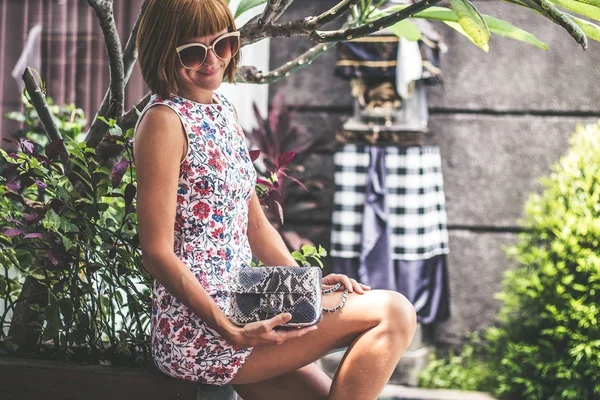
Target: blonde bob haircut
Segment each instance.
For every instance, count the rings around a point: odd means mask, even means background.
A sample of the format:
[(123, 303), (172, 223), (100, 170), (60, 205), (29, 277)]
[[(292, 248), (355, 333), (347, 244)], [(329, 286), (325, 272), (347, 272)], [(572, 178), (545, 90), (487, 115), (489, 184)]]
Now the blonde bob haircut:
[[(150, 0), (147, 5), (146, 11), (141, 19), (137, 36), (137, 45), (141, 70), (144, 79), (152, 92), (166, 99), (170, 94), (178, 91), (176, 68), (178, 60), (176, 47), (182, 45), (184, 41), (190, 38), (213, 35), (225, 29), (230, 32), (236, 30), (234, 19), (225, 0)], [(235, 73), (240, 57), (239, 52), (231, 59), (223, 77), (230, 82), (235, 81)]]

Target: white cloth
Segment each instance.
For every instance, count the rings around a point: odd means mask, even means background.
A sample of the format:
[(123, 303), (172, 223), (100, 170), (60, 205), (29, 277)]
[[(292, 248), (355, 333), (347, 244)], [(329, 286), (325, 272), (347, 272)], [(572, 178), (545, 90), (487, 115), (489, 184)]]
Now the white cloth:
[(412, 97), (413, 92), (409, 90), (409, 86), (412, 82), (422, 78), (422, 59), (418, 43), (417, 41), (412, 42), (402, 37), (401, 37), (398, 44), (396, 74), (396, 89), (399, 95), (404, 99)]

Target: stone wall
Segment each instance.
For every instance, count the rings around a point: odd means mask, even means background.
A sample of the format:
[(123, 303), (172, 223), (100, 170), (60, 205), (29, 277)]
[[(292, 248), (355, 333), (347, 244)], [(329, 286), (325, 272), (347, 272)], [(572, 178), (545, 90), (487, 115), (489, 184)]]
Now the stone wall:
[[(530, 192), (540, 190), (538, 178), (549, 173), (549, 167), (567, 150), (569, 137), (577, 124), (596, 121), (600, 115), (600, 93), (596, 85), (600, 80), (600, 44), (591, 40), (585, 52), (563, 29), (531, 11), (499, 1), (474, 1), (475, 5), (484, 13), (506, 20), (532, 33), (549, 45), (549, 52), (530, 45), (494, 35), (488, 54), (477, 48), (464, 37), (441, 23), (437, 23), (449, 49), (442, 59), (444, 86), (429, 87), (430, 129), (441, 149), (449, 223), (450, 243), (449, 266), (452, 316), (449, 321), (435, 328), (435, 340), (439, 345), (458, 342), (467, 333), (491, 324), (500, 304), (493, 295), (500, 290), (503, 272), (512, 266), (502, 248), (516, 242), (517, 220), (522, 216), (524, 203)], [(347, 82), (333, 76), (335, 52), (331, 50), (307, 68), (270, 87), (271, 99), (278, 90), (283, 90), (290, 103), (300, 107), (294, 120), (314, 135), (333, 136), (351, 112), (352, 100)], [(333, 148), (323, 148), (305, 161), (306, 177), (320, 177), (327, 182), (320, 209), (300, 220), (288, 220), (289, 225), (308, 234), (315, 242), (329, 248), (333, 169)], [(282, 38), (271, 41), (271, 68), (276, 67), (311, 47), (311, 41), (300, 38)], [(297, 0), (285, 15), (289, 19), (313, 15), (328, 8), (335, 1)]]

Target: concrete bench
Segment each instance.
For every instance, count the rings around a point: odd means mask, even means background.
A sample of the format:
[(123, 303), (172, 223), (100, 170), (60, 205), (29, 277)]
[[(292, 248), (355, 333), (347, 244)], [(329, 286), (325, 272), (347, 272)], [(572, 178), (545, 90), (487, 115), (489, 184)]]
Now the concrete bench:
[(221, 387), (198, 384), (168, 377), (155, 368), (130, 368), (94, 366), (60, 362), (0, 357), (0, 400), (55, 400), (129, 400), (133, 399), (154, 400), (235, 400), (237, 396), (231, 385)]

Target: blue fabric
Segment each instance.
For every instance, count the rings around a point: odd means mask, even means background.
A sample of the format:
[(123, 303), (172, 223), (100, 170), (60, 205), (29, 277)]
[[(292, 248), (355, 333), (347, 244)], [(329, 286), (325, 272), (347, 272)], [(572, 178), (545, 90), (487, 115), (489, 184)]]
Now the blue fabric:
[[(397, 287), (397, 291), (401, 293), (414, 305), (417, 312), (418, 321), (424, 325), (428, 325), (447, 320), (450, 315), (450, 299), (447, 269), (447, 257), (444, 253), (425, 260), (393, 260), (393, 276), (392, 280)], [(360, 281), (361, 277), (358, 273), (360, 262), (359, 258), (350, 258), (332, 257), (333, 267), (333, 272), (345, 274)], [(382, 289), (388, 286), (380, 287), (374, 285), (373, 289)]]
[(387, 221), (388, 215), (388, 210), (386, 206), (386, 190), (385, 177), (386, 173), (385, 158), (385, 148), (377, 147), (370, 147), (370, 163), (367, 173), (367, 179), (366, 194), (363, 214), (362, 235), (363, 239), (358, 272), (359, 280), (370, 286), (385, 289), (396, 290), (391, 257), (390, 240), (390, 229)]

